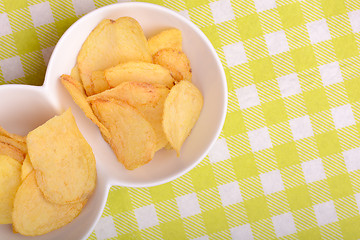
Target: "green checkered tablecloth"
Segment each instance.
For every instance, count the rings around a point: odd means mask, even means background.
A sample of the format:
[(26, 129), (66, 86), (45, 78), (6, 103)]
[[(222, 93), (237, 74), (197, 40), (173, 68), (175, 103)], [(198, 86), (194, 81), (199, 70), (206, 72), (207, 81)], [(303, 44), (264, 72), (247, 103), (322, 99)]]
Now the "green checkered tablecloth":
[[(356, 0), (197, 0), (155, 0), (150, 2), (161, 5), (176, 11), (193, 22), (208, 36), (223, 64), (227, 77), (229, 96), (227, 117), (220, 137), (206, 158), (194, 169), (178, 179), (163, 185), (147, 188), (112, 187), (103, 213), (89, 239), (360, 239), (360, 2)], [(43, 81), (47, 62), (56, 42), (68, 27), (80, 17), (91, 10), (116, 2), (111, 0), (0, 0), (0, 84), (19, 83), (41, 85)]]

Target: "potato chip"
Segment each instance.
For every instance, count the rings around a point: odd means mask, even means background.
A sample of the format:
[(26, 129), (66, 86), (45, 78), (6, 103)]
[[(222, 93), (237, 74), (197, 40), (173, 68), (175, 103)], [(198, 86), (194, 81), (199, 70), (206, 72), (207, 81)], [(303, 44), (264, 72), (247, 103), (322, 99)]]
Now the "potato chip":
[(138, 110), (123, 101), (114, 99), (105, 100), (99, 99), (91, 102), (93, 108), (95, 113), (101, 122), (110, 130), (111, 136), (110, 144), (119, 161), (126, 167), (124, 168), (131, 170), (147, 163), (153, 158), (155, 152), (156, 142), (156, 136), (154, 130), (151, 125)]
[(142, 62), (127, 62), (105, 70), (104, 72), (105, 78), (111, 88), (115, 87), (121, 83), (129, 81), (144, 82), (151, 83), (155, 83), (162, 84), (170, 88), (174, 85), (174, 80), (170, 74), (169, 70), (159, 65), (150, 63)]
[(96, 182), (96, 172), (95, 159), (91, 148), (79, 130), (70, 109), (69, 108), (66, 112), (59, 116), (54, 117), (41, 126), (30, 132), (27, 137), (28, 152), (31, 163), (36, 173), (36, 179), (38, 184), (46, 199), (54, 203), (63, 204), (80, 202), (87, 198), (94, 190)]
[(21, 164), (16, 160), (8, 156), (4, 155), (0, 155), (0, 214), (0, 224), (8, 224), (12, 223), (12, 219), (13, 203), (15, 196), (17, 190), (20, 185), (21, 181), (20, 177), (21, 171)]
[(156, 151), (164, 147), (168, 142), (162, 128), (162, 118), (164, 103), (167, 96), (169, 92), (169, 89), (163, 85), (159, 84), (152, 84), (141, 82), (124, 82), (116, 87), (98, 94), (88, 97), (88, 101), (92, 101), (98, 99), (102, 99), (104, 100), (113, 98), (127, 102), (130, 105), (134, 107), (142, 113), (146, 120), (150, 122), (150, 123), (154, 129), (157, 138)]
[(21, 143), (26, 143), (26, 137), (21, 136), (16, 134), (13, 134), (8, 132), (0, 126), (0, 136), (4, 136), (15, 140), (16, 141), (20, 143), (23, 142)]
[(21, 150), (10, 144), (9, 143), (0, 141), (0, 155), (5, 155), (9, 156), (14, 159), (18, 161), (20, 163), (22, 163), (25, 158), (26, 153), (22, 152)]
[(185, 80), (190, 81), (191, 81), (192, 75), (192, 71), (190, 66), (190, 62), (185, 53), (180, 50), (172, 49), (170, 48), (166, 48), (168, 49), (164, 49), (160, 50), (153, 55), (153, 59), (154, 63), (158, 64), (166, 68), (170, 71), (171, 76), (177, 81)]
[(91, 78), (92, 72), (108, 68), (124, 62), (133, 61), (139, 61), (150, 62), (152, 61), (148, 46), (147, 40), (140, 25), (135, 19), (128, 17), (119, 17), (116, 21), (108, 19), (102, 20), (89, 35), (85, 41), (78, 55), (77, 62), (82, 82), (87, 95), (89, 96), (96, 93)]
[(163, 118), (163, 126), (165, 134), (168, 140), (171, 145), (176, 151), (179, 157), (181, 147), (188, 136), (191, 130), (195, 124), (200, 114), (203, 104), (203, 98), (201, 92), (191, 82), (185, 81), (181, 81), (172, 88), (168, 96), (165, 101), (164, 107)]
[(35, 171), (32, 171), (21, 184), (15, 196), (13, 214), (12, 213), (14, 231), (27, 236), (35, 236), (44, 234), (57, 229), (69, 223), (78, 216), (86, 201), (72, 204), (57, 204), (50, 202), (45, 199), (36, 182)]
[(170, 48), (177, 50), (182, 50), (182, 35), (180, 30), (179, 29), (171, 28), (172, 29), (167, 29), (155, 35), (148, 39), (149, 48), (151, 55), (153, 55), (161, 49)]
[(24, 161), (23, 161), (21, 169), (21, 181), (23, 181), (32, 170), (33, 172), (33, 168), (28, 154), (27, 154)]
[(74, 101), (82, 110), (86, 116), (96, 124), (99, 128), (106, 141), (108, 142), (110, 138), (110, 134), (108, 130), (97, 118), (94, 114), (92, 109), (88, 102), (86, 100), (86, 96), (83, 89), (82, 85), (77, 81), (75, 79), (68, 75), (62, 75), (60, 78), (62, 83), (72, 97)]
[(107, 81), (106, 82), (104, 71), (93, 71), (91, 77), (92, 81), (94, 90), (94, 94), (103, 92), (104, 91), (110, 88), (110, 87)]

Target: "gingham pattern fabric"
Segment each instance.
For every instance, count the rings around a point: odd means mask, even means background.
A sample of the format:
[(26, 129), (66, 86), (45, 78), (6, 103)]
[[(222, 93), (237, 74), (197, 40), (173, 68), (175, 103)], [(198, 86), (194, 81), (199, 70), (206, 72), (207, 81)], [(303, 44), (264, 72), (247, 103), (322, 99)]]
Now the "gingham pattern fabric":
[[(221, 135), (208, 155), (198, 166), (187, 174), (167, 184), (148, 188), (135, 188), (115, 187), (111, 188), (105, 209), (89, 239), (360, 239), (360, 2), (356, 0), (219, 0), (215, 1), (199, 0), (160, 0), (150, 2), (170, 8), (192, 21), (208, 36), (223, 64), (227, 77), (229, 100), (227, 116)], [(57, 41), (66, 29), (82, 15), (92, 10), (116, 2), (112, 0), (0, 0), (0, 84), (17, 83), (41, 85), (49, 57)]]

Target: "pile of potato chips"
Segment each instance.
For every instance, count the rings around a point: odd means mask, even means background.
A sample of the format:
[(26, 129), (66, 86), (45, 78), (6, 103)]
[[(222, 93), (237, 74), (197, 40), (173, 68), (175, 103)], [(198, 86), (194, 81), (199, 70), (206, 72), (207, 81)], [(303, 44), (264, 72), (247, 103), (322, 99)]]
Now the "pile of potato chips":
[(13, 224), (13, 230), (23, 235), (32, 236), (41, 235), (57, 229), (71, 222), (81, 211), (95, 188), (96, 182), (96, 165), (94, 156), (91, 148), (79, 130), (70, 109), (64, 113), (51, 119), (41, 126), (30, 132), (26, 138), (14, 134), (10, 134), (0, 127), (0, 224)]
[(61, 75), (61, 81), (75, 102), (84, 112), (99, 128), (104, 138), (111, 146), (117, 158), (127, 169), (132, 170), (149, 162), (157, 151), (165, 147), (169, 149), (173, 148), (179, 157), (181, 147), (198, 119), (203, 105), (203, 98), (201, 93), (192, 82), (192, 73), (189, 60), (182, 50), (182, 38), (181, 31), (173, 28), (165, 30), (147, 39), (140, 25), (135, 19), (128, 17), (121, 17), (116, 20), (105, 19), (99, 23), (86, 39), (77, 57), (77, 63), (70, 75)]

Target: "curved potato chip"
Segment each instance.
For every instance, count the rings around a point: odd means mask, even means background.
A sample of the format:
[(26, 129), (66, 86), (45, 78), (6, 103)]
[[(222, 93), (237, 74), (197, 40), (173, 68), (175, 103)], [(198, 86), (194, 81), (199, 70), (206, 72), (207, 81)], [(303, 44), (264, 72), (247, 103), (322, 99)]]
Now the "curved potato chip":
[(192, 71), (190, 66), (190, 62), (185, 53), (180, 50), (173, 49), (169, 48), (164, 49), (160, 50), (153, 55), (153, 59), (154, 63), (158, 64), (166, 68), (170, 71), (171, 76), (177, 81), (188, 80), (186, 81), (191, 81), (192, 75)]
[(20, 143), (26, 143), (26, 137), (21, 136), (16, 134), (13, 134), (8, 132), (3, 128), (0, 125), (0, 136), (4, 136), (15, 140), (16, 141)]
[(12, 219), (13, 203), (15, 196), (17, 190), (20, 185), (21, 181), (20, 177), (21, 171), (21, 164), (16, 160), (8, 156), (4, 155), (0, 155), (0, 214), (0, 224), (8, 224), (12, 223)]
[(91, 102), (93, 108), (95, 113), (103, 124), (110, 130), (111, 136), (110, 144), (119, 161), (126, 167), (124, 168), (131, 170), (147, 163), (153, 158), (155, 152), (156, 142), (156, 136), (154, 130), (151, 125), (137, 109), (120, 100), (112, 99), (106, 100), (98, 99)]
[(107, 81), (106, 82), (104, 71), (93, 71), (91, 77), (93, 83), (94, 93), (95, 94), (100, 93), (110, 88), (110, 87)]
[(33, 171), (33, 168), (28, 154), (27, 153), (25, 160), (23, 162), (21, 169), (21, 181), (22, 181), (26, 178), (29, 173)]
[(115, 87), (121, 83), (131, 81), (151, 83), (158, 84), (162, 84), (170, 88), (174, 85), (174, 80), (169, 71), (169, 70), (159, 65), (145, 62), (129, 62), (121, 64), (114, 67), (106, 69), (104, 72), (105, 78), (111, 88)]
[(164, 107), (163, 120), (163, 126), (165, 134), (168, 140), (171, 145), (176, 151), (179, 157), (181, 147), (199, 117), (203, 104), (203, 98), (201, 92), (191, 82), (185, 81), (181, 81), (172, 88), (168, 96), (165, 101)]
[(130, 105), (134, 107), (142, 113), (146, 120), (150, 122), (150, 123), (154, 129), (157, 138), (156, 151), (164, 147), (168, 142), (163, 130), (162, 123), (162, 119), (164, 104), (166, 98), (169, 93), (169, 89), (163, 85), (159, 84), (152, 84), (141, 82), (124, 82), (116, 87), (98, 94), (88, 97), (88, 101), (93, 101), (97, 99), (101, 99), (105, 100), (113, 98), (127, 102)]
[(70, 109), (61, 115), (54, 117), (41, 126), (30, 132), (27, 137), (28, 152), (31, 163), (36, 173), (36, 179), (38, 184), (46, 199), (54, 203), (63, 204), (80, 202), (87, 198), (94, 190), (96, 183), (96, 173), (95, 158), (91, 148), (82, 135), (76, 124), (74, 117)]
[(8, 143), (0, 141), (0, 155), (5, 155), (9, 156), (14, 159), (18, 161), (20, 163), (22, 163), (25, 158), (26, 153), (23, 152), (19, 149)]
[(11, 138), (4, 136), (0, 136), (0, 142), (6, 143), (18, 149), (25, 154), (27, 153), (27, 148), (26, 143), (22, 142), (19, 142)]
[(148, 39), (149, 48), (151, 55), (155, 54), (157, 52), (162, 49), (166, 48), (170, 48), (178, 50), (182, 50), (182, 35), (180, 30), (179, 29), (171, 28), (172, 29), (168, 29), (164, 30)]
[(35, 171), (32, 171), (21, 184), (15, 196), (13, 214), (12, 213), (14, 231), (27, 236), (35, 236), (44, 234), (57, 229), (69, 223), (78, 216), (86, 201), (72, 204), (57, 204), (50, 202), (45, 199), (36, 182)]
[(107, 68), (112, 67), (120, 63), (131, 61), (139, 61), (150, 62), (152, 61), (148, 46), (147, 40), (139, 23), (135, 19), (128, 17), (119, 17), (116, 21), (108, 19), (101, 21), (89, 35), (85, 41), (78, 55), (77, 62), (82, 82), (87, 95), (89, 96), (95, 94), (93, 83), (91, 80), (91, 75), (93, 71), (103, 70)]
[(99, 128), (105, 140), (106, 140), (108, 143), (111, 136), (108, 130), (97, 118), (94, 114), (92, 109), (86, 99), (86, 96), (82, 87), (82, 85), (71, 76), (63, 74), (60, 78), (61, 82), (63, 85), (67, 90), (72, 97), (74, 101), (80, 108), (88, 118), (94, 122)]

